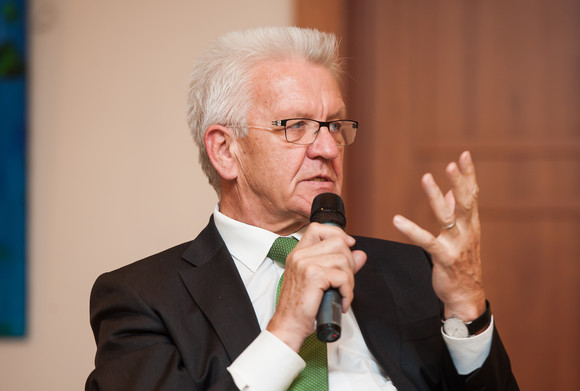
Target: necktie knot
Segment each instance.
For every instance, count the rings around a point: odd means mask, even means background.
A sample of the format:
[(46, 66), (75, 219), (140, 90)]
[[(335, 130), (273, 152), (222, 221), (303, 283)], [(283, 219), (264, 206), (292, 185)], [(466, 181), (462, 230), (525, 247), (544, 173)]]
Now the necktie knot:
[(284, 266), (288, 255), (294, 248), (298, 242), (297, 238), (291, 237), (278, 237), (274, 242), (269, 250), (268, 257)]

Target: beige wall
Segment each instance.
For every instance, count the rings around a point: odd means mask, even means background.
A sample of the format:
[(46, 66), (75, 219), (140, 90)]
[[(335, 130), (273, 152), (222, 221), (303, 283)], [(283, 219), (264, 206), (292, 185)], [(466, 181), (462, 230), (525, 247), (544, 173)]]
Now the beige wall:
[(95, 348), (88, 322), (88, 299), (92, 283), (99, 274), (194, 237), (205, 224), (216, 202), (215, 196), (197, 165), (197, 154), (185, 123), (185, 98), (187, 81), (192, 61), (211, 40), (224, 31), (261, 25), (286, 25), (292, 22), (292, 0), (176, 0), (168, 1), (122, 0), (81, 1), (77, 0), (32, 0), (31, 57), (31, 94), (29, 226), (29, 334), (24, 340), (0, 340), (0, 390), (79, 390), (92, 367)]

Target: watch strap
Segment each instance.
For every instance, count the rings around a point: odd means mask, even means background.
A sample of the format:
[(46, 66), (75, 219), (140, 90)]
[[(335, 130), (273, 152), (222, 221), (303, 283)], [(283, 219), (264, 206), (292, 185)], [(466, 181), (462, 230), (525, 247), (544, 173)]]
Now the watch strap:
[(484, 313), (473, 321), (465, 323), (467, 327), (470, 336), (474, 335), (485, 328), (490, 324), (491, 320), (491, 315), (490, 304), (488, 300), (486, 300), (486, 308)]

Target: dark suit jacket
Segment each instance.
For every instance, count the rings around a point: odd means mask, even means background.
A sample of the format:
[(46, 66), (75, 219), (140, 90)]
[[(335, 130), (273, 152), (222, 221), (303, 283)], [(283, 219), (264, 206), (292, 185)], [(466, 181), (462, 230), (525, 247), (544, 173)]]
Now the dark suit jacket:
[[(177, 246), (97, 278), (91, 296), (91, 323), (97, 344), (96, 367), (86, 382), (86, 390), (237, 390), (226, 368), (261, 332), (251, 303), (240, 277), (228, 251), (212, 220), (194, 241)], [(431, 287), (431, 268), (428, 256), (419, 247), (358, 236), (356, 247), (368, 253), (368, 262), (356, 276), (355, 300), (352, 305), (356, 318), (368, 347), (399, 390), (516, 390), (517, 386), (511, 371), (509, 359), (495, 330), (490, 355), (482, 368), (467, 376), (457, 375), (440, 332), (440, 304)]]

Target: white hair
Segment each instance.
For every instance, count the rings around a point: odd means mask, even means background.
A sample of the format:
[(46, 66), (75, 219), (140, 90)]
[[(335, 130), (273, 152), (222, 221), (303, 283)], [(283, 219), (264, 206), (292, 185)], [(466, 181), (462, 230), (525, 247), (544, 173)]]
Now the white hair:
[[(292, 27), (264, 27), (254, 29), (227, 33), (213, 42), (195, 62), (189, 84), (187, 108), (187, 121), (194, 139), (199, 149), (199, 158), (202, 168), (216, 192), (220, 197), (220, 176), (210, 162), (204, 143), (205, 132), (211, 124), (245, 124), (252, 100), (251, 72), (256, 65), (268, 61), (280, 61), (301, 58), (314, 64), (324, 66), (339, 82), (341, 71), (341, 64), (338, 55), (338, 42), (334, 34), (322, 33), (317, 30)], [(247, 130), (243, 126), (236, 129), (236, 137), (245, 136)]]

